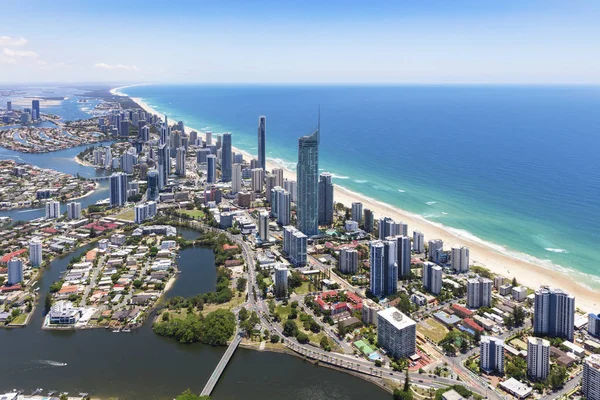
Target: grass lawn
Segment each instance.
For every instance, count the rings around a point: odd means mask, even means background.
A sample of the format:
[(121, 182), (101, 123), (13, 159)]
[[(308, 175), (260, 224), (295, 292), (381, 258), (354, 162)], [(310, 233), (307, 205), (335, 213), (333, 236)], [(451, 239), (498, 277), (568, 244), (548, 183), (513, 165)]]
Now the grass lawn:
[(270, 277), (266, 277), (268, 278), (263, 278), (263, 282), (268, 286), (272, 285), (273, 283)]
[(26, 320), (28, 315), (27, 313), (23, 313), (19, 315), (12, 321), (12, 324), (19, 325), (25, 323)]
[(428, 318), (427, 320), (419, 322), (417, 326), (417, 330), (424, 335), (428, 337), (437, 343), (439, 343), (446, 335), (449, 331), (442, 324), (432, 318)]
[(300, 286), (294, 289), (294, 292), (298, 295), (302, 295), (310, 292), (315, 290), (312, 286), (310, 282), (303, 282)]
[(129, 209), (127, 210), (114, 216), (116, 218), (130, 221), (134, 221), (135, 219), (135, 210), (133, 209)]
[(291, 312), (291, 305), (288, 304), (287, 306), (281, 305), (277, 305), (275, 310), (277, 314), (281, 317), (281, 321), (284, 322), (288, 319), (287, 318)]
[(196, 210), (179, 210), (179, 213), (188, 215), (189, 216), (193, 218), (197, 218), (201, 219), (204, 218), (205, 215), (203, 211), (194, 209)]
[(220, 304), (205, 304), (202, 313), (205, 317), (209, 313), (216, 310), (221, 309), (225, 309), (230, 310), (244, 303), (245, 299), (245, 294), (244, 296), (243, 292), (241, 296), (236, 295), (238, 294), (237, 290), (234, 290), (234, 297), (229, 302)]

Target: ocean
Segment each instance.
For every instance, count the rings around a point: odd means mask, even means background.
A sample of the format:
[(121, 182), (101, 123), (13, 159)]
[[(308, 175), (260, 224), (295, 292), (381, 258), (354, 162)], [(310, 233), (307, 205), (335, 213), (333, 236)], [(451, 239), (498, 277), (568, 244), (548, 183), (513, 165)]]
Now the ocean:
[(257, 123), (259, 114), (267, 116), (267, 156), (295, 170), (298, 137), (308, 133), (316, 126), (319, 105), (321, 112), (320, 168), (332, 173), (336, 184), (419, 215), (448, 229), (488, 243), (499, 250), (553, 269), (568, 268), (574, 278), (591, 287), (600, 288), (600, 270), (596, 264), (600, 259), (600, 160), (600, 87), (526, 86), (264, 86), (242, 85), (149, 85), (123, 88), (119, 91), (133, 97), (139, 97), (156, 110), (195, 128), (220, 132), (232, 132), (235, 147), (257, 154)]

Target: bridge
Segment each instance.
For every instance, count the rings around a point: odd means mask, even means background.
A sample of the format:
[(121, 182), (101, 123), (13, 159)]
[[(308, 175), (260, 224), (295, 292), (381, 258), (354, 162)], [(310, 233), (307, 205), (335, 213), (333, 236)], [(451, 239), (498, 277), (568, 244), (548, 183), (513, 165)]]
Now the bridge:
[(239, 345), (241, 341), (241, 337), (237, 328), (233, 342), (232, 341), (223, 355), (219, 363), (214, 370), (205, 386), (201, 392), (201, 396), (210, 396), (219, 379), (229, 362), (235, 351)]
[[(91, 180), (97, 181), (110, 180), (111, 176), (112, 175), (104, 175), (102, 176), (90, 177), (86, 177), (86, 179)], [(133, 174), (127, 174), (127, 176), (128, 178), (133, 177)]]

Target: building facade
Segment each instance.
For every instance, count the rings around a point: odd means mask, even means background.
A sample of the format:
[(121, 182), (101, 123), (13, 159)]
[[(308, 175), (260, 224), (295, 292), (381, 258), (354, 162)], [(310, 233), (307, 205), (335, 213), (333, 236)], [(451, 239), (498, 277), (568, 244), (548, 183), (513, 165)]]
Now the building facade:
[(594, 354), (589, 356), (584, 360), (582, 382), (582, 391), (586, 400), (600, 400), (600, 355)]
[(481, 369), (489, 373), (498, 373), (502, 375), (504, 374), (504, 341), (498, 338), (489, 336), (482, 336), (480, 342), (480, 365)]
[(258, 164), (261, 169), (266, 170), (266, 116), (259, 116), (258, 125)]
[(284, 226), (283, 245), (283, 250), (288, 256), (291, 262), (294, 266), (299, 267), (306, 265), (307, 261), (307, 236), (293, 226)]
[(288, 269), (285, 265), (281, 264), (277, 264), (275, 267), (275, 286), (274, 286), (276, 298), (283, 298), (287, 297), (288, 293)]
[(454, 271), (458, 273), (464, 273), (468, 272), (469, 268), (469, 249), (464, 246), (456, 246), (452, 247), (451, 254), (451, 265)]
[(110, 177), (110, 205), (114, 207), (117, 206), (123, 206), (127, 201), (127, 175), (124, 173), (113, 173)]
[(330, 225), (333, 223), (334, 205), (333, 193), (334, 191), (331, 174), (324, 172), (320, 176), (318, 191), (318, 221), (319, 225)]
[(394, 262), (396, 249), (396, 242), (392, 240), (377, 240), (370, 243), (370, 290), (373, 295), (379, 297), (384, 297), (396, 293), (397, 289), (398, 273), (398, 264)]
[(441, 293), (442, 287), (442, 268), (439, 266), (431, 262), (425, 262), (423, 268), (422, 282), (425, 289), (432, 294), (437, 295)]
[(339, 254), (339, 268), (342, 273), (347, 274), (356, 274), (358, 271), (358, 251), (353, 248), (341, 248)]
[(574, 330), (575, 298), (560, 289), (556, 289), (545, 286), (535, 291), (533, 325), (534, 335), (565, 338), (573, 342)]
[(529, 378), (536, 380), (545, 380), (548, 375), (550, 367), (550, 342), (547, 340), (535, 337), (529, 337), (527, 347), (527, 370)]
[(493, 286), (493, 282), (489, 279), (481, 277), (476, 277), (467, 279), (467, 306), (470, 308), (491, 307), (491, 295)]
[(379, 312), (377, 318), (378, 344), (385, 349), (390, 356), (395, 358), (408, 357), (416, 353), (416, 323), (406, 315), (402, 313), (393, 306)]
[(299, 138), (297, 173), (297, 225), (299, 230), (307, 236), (318, 235), (318, 191), (319, 153), (318, 155), (320, 131), (318, 127), (312, 134)]

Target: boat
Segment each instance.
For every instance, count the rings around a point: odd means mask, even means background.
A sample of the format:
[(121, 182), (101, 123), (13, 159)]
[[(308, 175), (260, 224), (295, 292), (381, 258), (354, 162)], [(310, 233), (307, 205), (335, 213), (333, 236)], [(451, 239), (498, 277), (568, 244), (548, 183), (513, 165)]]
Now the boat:
[(119, 333), (121, 331), (119, 329), (115, 329), (111, 332), (115, 333)]
[(128, 333), (132, 331), (128, 328), (125, 329), (123, 329), (122, 332)]

